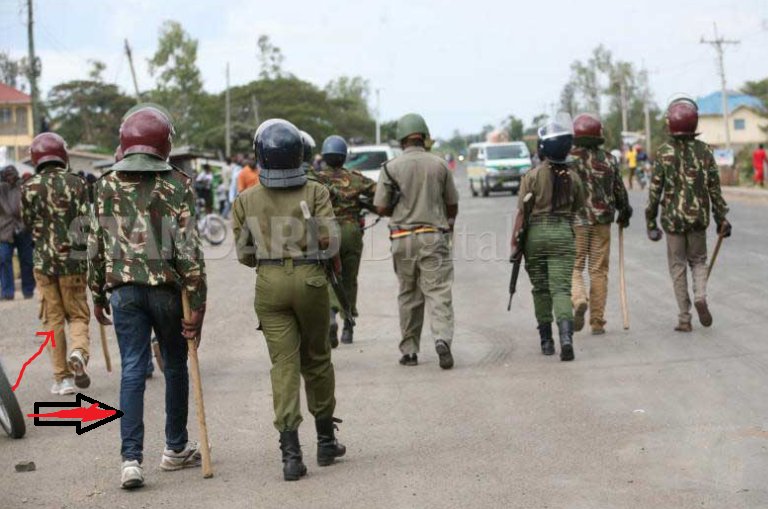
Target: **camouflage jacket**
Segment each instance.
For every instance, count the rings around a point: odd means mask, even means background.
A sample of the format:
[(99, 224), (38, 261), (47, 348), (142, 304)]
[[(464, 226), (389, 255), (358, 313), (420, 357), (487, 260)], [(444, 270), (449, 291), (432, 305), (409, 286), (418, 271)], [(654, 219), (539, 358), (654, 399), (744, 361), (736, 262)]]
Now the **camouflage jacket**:
[(710, 205), (717, 225), (723, 221), (728, 212), (728, 207), (721, 193), (719, 174), (711, 149), (704, 142), (694, 139), (671, 139), (658, 149), (649, 190), (649, 201), (646, 210), (647, 229), (657, 229), (656, 219), (660, 205), (662, 229), (668, 233), (681, 233), (704, 230), (709, 226)]
[[(177, 170), (153, 172), (108, 172), (95, 183), (94, 223), (89, 240), (91, 263), (89, 285), (94, 295), (94, 304), (107, 304), (106, 291), (127, 283), (154, 286), (169, 284), (186, 289), (192, 310), (198, 309), (206, 303), (207, 289), (204, 259), (195, 220), (195, 200), (189, 177)], [(141, 165), (144, 155), (132, 155), (130, 159)]]
[(32, 233), (35, 245), (34, 254), (34, 269), (46, 275), (66, 275), (85, 274), (88, 268), (87, 255), (87, 240), (90, 223), (90, 211), (86, 181), (63, 168), (48, 165), (22, 185), (22, 219)]
[(615, 212), (629, 208), (628, 195), (621, 176), (619, 167), (614, 157), (599, 147), (590, 147), (575, 145), (571, 151), (573, 169), (577, 172), (583, 183), (585, 194), (585, 205), (576, 218), (576, 224), (583, 225), (608, 224), (614, 220)]
[(360, 196), (366, 196), (372, 199), (376, 190), (376, 182), (357, 171), (344, 169), (335, 170), (325, 167), (322, 171), (309, 173), (309, 178), (314, 178), (329, 189), (336, 219), (341, 223), (349, 222), (357, 224), (362, 208), (359, 201)]

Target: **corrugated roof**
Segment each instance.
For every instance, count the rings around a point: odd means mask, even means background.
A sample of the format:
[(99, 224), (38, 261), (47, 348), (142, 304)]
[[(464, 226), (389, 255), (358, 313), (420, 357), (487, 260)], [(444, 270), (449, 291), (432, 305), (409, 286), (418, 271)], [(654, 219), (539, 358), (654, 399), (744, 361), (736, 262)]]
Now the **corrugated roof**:
[[(765, 112), (765, 107), (760, 99), (754, 96), (732, 91), (727, 92), (728, 107), (729, 113), (734, 111), (740, 107), (747, 107), (758, 111)], [(698, 106), (700, 115), (713, 115), (722, 116), (722, 92), (715, 92), (706, 96), (698, 98), (696, 102)]]
[(0, 103), (31, 103), (31, 96), (28, 95), (12, 87), (3, 83), (0, 83)]

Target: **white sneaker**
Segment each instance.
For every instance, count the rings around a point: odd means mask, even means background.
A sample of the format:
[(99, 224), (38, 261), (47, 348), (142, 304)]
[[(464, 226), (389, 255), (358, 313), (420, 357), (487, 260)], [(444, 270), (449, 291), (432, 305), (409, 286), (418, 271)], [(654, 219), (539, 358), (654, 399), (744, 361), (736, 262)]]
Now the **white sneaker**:
[(51, 388), (50, 393), (56, 395), (60, 395), (61, 389), (61, 382), (57, 381), (55, 381)]
[(143, 469), (140, 463), (136, 460), (122, 461), (121, 484), (122, 489), (132, 489), (140, 487), (144, 485)]
[(63, 379), (60, 383), (60, 389), (58, 393), (60, 395), (64, 395), (75, 394), (76, 390), (73, 377)]
[(80, 350), (73, 350), (69, 356), (68, 363), (71, 371), (75, 373), (74, 381), (76, 386), (80, 388), (89, 388), (91, 381), (86, 369), (86, 362), (84, 356)]
[(161, 470), (170, 471), (180, 470), (184, 468), (197, 467), (201, 466), (201, 454), (198, 442), (188, 442), (182, 451), (176, 452), (166, 447), (163, 454), (160, 466)]

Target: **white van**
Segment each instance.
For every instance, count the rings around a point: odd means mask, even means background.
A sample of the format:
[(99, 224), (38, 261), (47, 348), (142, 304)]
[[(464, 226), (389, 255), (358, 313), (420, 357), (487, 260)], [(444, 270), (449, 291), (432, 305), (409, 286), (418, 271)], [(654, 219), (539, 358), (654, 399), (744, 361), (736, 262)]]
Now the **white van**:
[(377, 182), (383, 164), (391, 159), (396, 157), (402, 153), (401, 149), (385, 145), (366, 145), (362, 146), (350, 146), (348, 150), (348, 155), (344, 166), (348, 169), (360, 171), (363, 175)]
[(492, 191), (510, 191), (513, 195), (518, 192), (522, 176), (532, 167), (532, 163), (530, 153), (525, 142), (513, 142), (491, 143), (487, 142), (470, 144), (467, 161), (467, 172), (470, 189), (474, 197), (480, 194), (486, 198)]

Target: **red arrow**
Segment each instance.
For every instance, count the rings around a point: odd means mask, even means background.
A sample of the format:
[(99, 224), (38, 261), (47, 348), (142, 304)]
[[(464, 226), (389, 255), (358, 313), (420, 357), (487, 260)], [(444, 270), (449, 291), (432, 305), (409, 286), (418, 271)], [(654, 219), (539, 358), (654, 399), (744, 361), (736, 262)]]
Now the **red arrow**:
[(40, 418), (45, 417), (64, 419), (77, 419), (84, 423), (94, 421), (98, 421), (115, 415), (117, 411), (113, 409), (112, 410), (100, 409), (98, 403), (95, 403), (88, 407), (81, 407), (53, 412), (37, 414), (27, 414), (27, 417), (33, 418), (36, 417)]
[(36, 353), (31, 357), (23, 364), (19, 374), (15, 383), (12, 387), (12, 391), (15, 391), (18, 387), (21, 381), (26, 368), (42, 353), (46, 345), (50, 340), (52, 349), (56, 347), (54, 335), (54, 330), (45, 332), (37, 332), (36, 335), (39, 336), (45, 336), (46, 338)]
[[(81, 435), (103, 425), (123, 417), (123, 412), (104, 403), (79, 393), (78, 393), (74, 402), (34, 402), (34, 413), (27, 414), (28, 417), (33, 418), (35, 426), (75, 426), (77, 435)], [(48, 412), (41, 411), (45, 408), (58, 408), (59, 410)]]

